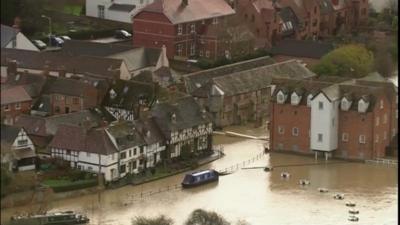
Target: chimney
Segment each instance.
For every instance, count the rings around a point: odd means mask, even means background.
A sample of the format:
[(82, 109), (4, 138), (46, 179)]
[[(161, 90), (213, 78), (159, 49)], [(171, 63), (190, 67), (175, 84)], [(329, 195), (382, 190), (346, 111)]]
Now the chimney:
[(16, 75), (17, 71), (17, 62), (16, 60), (12, 60), (8, 62), (7, 69), (7, 75)]
[(339, 1), (340, 0), (331, 0), (332, 4), (336, 6), (338, 5)]
[(166, 53), (167, 50), (165, 45), (162, 45), (161, 52), (157, 62), (155, 70), (159, 70), (157, 69), (164, 67), (169, 67), (169, 63)]
[(182, 4), (183, 6), (187, 6), (188, 4), (188, 0), (182, 0)]

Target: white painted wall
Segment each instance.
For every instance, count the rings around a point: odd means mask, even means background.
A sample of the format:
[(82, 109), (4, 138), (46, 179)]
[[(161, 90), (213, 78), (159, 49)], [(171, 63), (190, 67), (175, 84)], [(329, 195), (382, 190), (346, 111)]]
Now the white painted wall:
[[(32, 141), (27, 135), (27, 133), (23, 130), (25, 129), (21, 129), (17, 137), (12, 145), (12, 148), (14, 149), (29, 148), (33, 150), (31, 151), (35, 151), (35, 148)], [(28, 141), (26, 142), (27, 144), (22, 145), (18, 144), (18, 141), (24, 141), (24, 140)]]
[(14, 48), (11, 40), (6, 46), (6, 48), (12, 48), (26, 50), (36, 51), (40, 51), (33, 43), (20, 32), (19, 32), (16, 37), (16, 45)]
[(130, 72), (129, 71), (127, 66), (125, 62), (122, 62), (122, 63), (120, 67), (120, 79), (125, 80), (130, 80), (132, 77)]
[[(320, 93), (311, 101), (311, 130), (310, 145), (311, 149), (315, 150), (324, 151), (331, 151), (337, 149), (338, 139), (338, 111), (339, 101), (330, 102), (326, 97), (326, 96)], [(322, 134), (323, 138), (322, 142), (318, 142), (318, 134)], [(323, 108), (321, 111), (319, 108), (319, 102), (323, 102)], [(335, 121), (332, 123), (332, 119)]]

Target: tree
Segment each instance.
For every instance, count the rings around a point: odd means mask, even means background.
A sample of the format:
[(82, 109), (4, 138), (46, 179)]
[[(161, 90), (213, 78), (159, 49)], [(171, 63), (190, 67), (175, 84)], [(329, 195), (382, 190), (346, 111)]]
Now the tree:
[(173, 225), (173, 220), (163, 215), (162, 215), (155, 218), (147, 218), (140, 216), (141, 217), (137, 217), (132, 220), (132, 225)]
[(322, 58), (319, 63), (315, 65), (312, 69), (316, 74), (321, 75), (349, 76), (350, 77), (361, 77), (366, 75), (372, 71), (373, 67), (374, 60), (373, 53), (369, 51), (362, 45), (350, 44), (338, 48), (329, 53)]
[(230, 223), (228, 222), (221, 216), (215, 212), (210, 211), (206, 211), (202, 209), (195, 209), (191, 214), (185, 223), (185, 225), (230, 225)]

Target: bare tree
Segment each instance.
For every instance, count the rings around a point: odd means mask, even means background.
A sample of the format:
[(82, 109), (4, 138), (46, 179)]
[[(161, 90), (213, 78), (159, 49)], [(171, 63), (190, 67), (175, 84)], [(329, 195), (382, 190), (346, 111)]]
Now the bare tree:
[(215, 212), (211, 211), (206, 211), (202, 209), (195, 209), (191, 214), (185, 223), (185, 225), (230, 225), (230, 223), (228, 222), (221, 216)]

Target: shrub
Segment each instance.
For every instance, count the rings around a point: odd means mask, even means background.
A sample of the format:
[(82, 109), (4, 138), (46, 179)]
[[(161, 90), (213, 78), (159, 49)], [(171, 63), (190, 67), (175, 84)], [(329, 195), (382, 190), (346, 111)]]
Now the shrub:
[(97, 179), (92, 179), (90, 180), (81, 180), (77, 181), (63, 180), (47, 180), (44, 182), (43, 183), (53, 189), (54, 192), (62, 192), (69, 191), (86, 188), (96, 186), (98, 183)]

